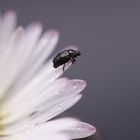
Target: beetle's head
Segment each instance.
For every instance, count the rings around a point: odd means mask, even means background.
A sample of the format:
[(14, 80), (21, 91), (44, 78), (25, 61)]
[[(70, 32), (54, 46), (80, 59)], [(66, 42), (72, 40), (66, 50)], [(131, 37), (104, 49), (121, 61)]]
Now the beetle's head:
[(80, 56), (81, 54), (79, 50), (75, 50), (77, 55)]

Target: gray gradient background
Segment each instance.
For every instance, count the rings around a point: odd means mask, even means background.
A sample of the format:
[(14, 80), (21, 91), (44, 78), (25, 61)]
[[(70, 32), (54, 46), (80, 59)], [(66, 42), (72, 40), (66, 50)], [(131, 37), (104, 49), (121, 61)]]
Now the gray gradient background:
[(140, 106), (140, 1), (136, 0), (105, 0), (39, 0), (0, 0), (0, 10), (3, 12), (9, 9), (14, 9), (18, 14), (18, 18), (19, 24), (27, 25), (29, 23), (35, 21), (41, 21), (44, 25), (44, 29), (57, 29), (61, 35), (60, 41), (55, 52), (62, 49), (65, 45), (73, 44), (77, 45), (81, 51), (86, 57), (82, 56), (78, 58), (77, 63), (70, 68), (64, 75), (73, 78), (78, 78), (85, 79), (88, 83), (88, 85), (84, 92), (83, 91), (84, 96), (81, 101), (65, 113), (77, 117), (96, 126), (98, 130), (96, 135), (90, 139), (99, 140), (140, 140), (140, 114), (139, 110)]

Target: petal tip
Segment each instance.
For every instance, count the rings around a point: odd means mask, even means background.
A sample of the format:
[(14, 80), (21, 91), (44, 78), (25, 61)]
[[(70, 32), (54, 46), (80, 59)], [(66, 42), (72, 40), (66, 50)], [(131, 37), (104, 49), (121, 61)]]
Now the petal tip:
[(48, 31), (49, 35), (52, 36), (58, 36), (59, 38), (59, 31), (55, 30), (56, 29), (52, 29)]
[(11, 17), (15, 18), (16, 16), (16, 12), (14, 10), (10, 10), (4, 13), (4, 17)]
[(92, 135), (96, 133), (96, 128), (93, 126), (91, 124), (88, 130), (91, 131)]
[(78, 91), (78, 93), (84, 90), (87, 85), (87, 82), (83, 80), (79, 79), (73, 79), (75, 80), (71, 80), (73, 88)]

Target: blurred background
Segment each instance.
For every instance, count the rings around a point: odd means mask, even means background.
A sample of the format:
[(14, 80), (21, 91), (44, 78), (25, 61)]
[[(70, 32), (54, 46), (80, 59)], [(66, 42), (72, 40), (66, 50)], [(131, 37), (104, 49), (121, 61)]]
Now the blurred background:
[(83, 55), (77, 59), (77, 62), (63, 75), (72, 78), (78, 78), (86, 80), (88, 82), (88, 86), (84, 91), (82, 100), (79, 102), (69, 110), (65, 112), (65, 115), (77, 117), (97, 127), (97, 133), (89, 138), (83, 139), (84, 140), (140, 140), (140, 64), (140, 1), (136, 0), (62, 0), (0, 0), (0, 11), (3, 13), (8, 10), (14, 9), (18, 15), (18, 23), (25, 26), (29, 23), (35, 21), (41, 21), (44, 26), (44, 31), (48, 29), (57, 29), (60, 33), (60, 40), (54, 54), (63, 48), (68, 45), (77, 45)]

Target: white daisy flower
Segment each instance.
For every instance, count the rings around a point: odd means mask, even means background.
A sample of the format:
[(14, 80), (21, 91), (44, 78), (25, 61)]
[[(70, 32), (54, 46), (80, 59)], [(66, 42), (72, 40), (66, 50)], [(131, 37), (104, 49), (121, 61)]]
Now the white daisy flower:
[[(52, 30), (45, 32), (42, 36), (42, 27), (40, 23), (35, 23), (31, 24), (25, 29), (21, 26), (16, 28), (16, 16), (14, 12), (10, 11), (0, 18), (0, 140), (5, 140), (65, 140), (86, 137), (91, 135), (95, 133), (95, 128), (89, 124), (85, 123), (73, 118), (62, 118), (53, 120), (51, 119), (63, 112), (75, 104), (83, 96), (79, 93), (86, 87), (86, 82), (78, 79), (58, 78), (64, 73), (61, 66), (55, 69), (53, 68), (52, 59), (47, 60), (54, 49), (58, 41), (59, 36), (58, 32)], [(68, 63), (65, 68), (65, 70), (72, 64)]]

